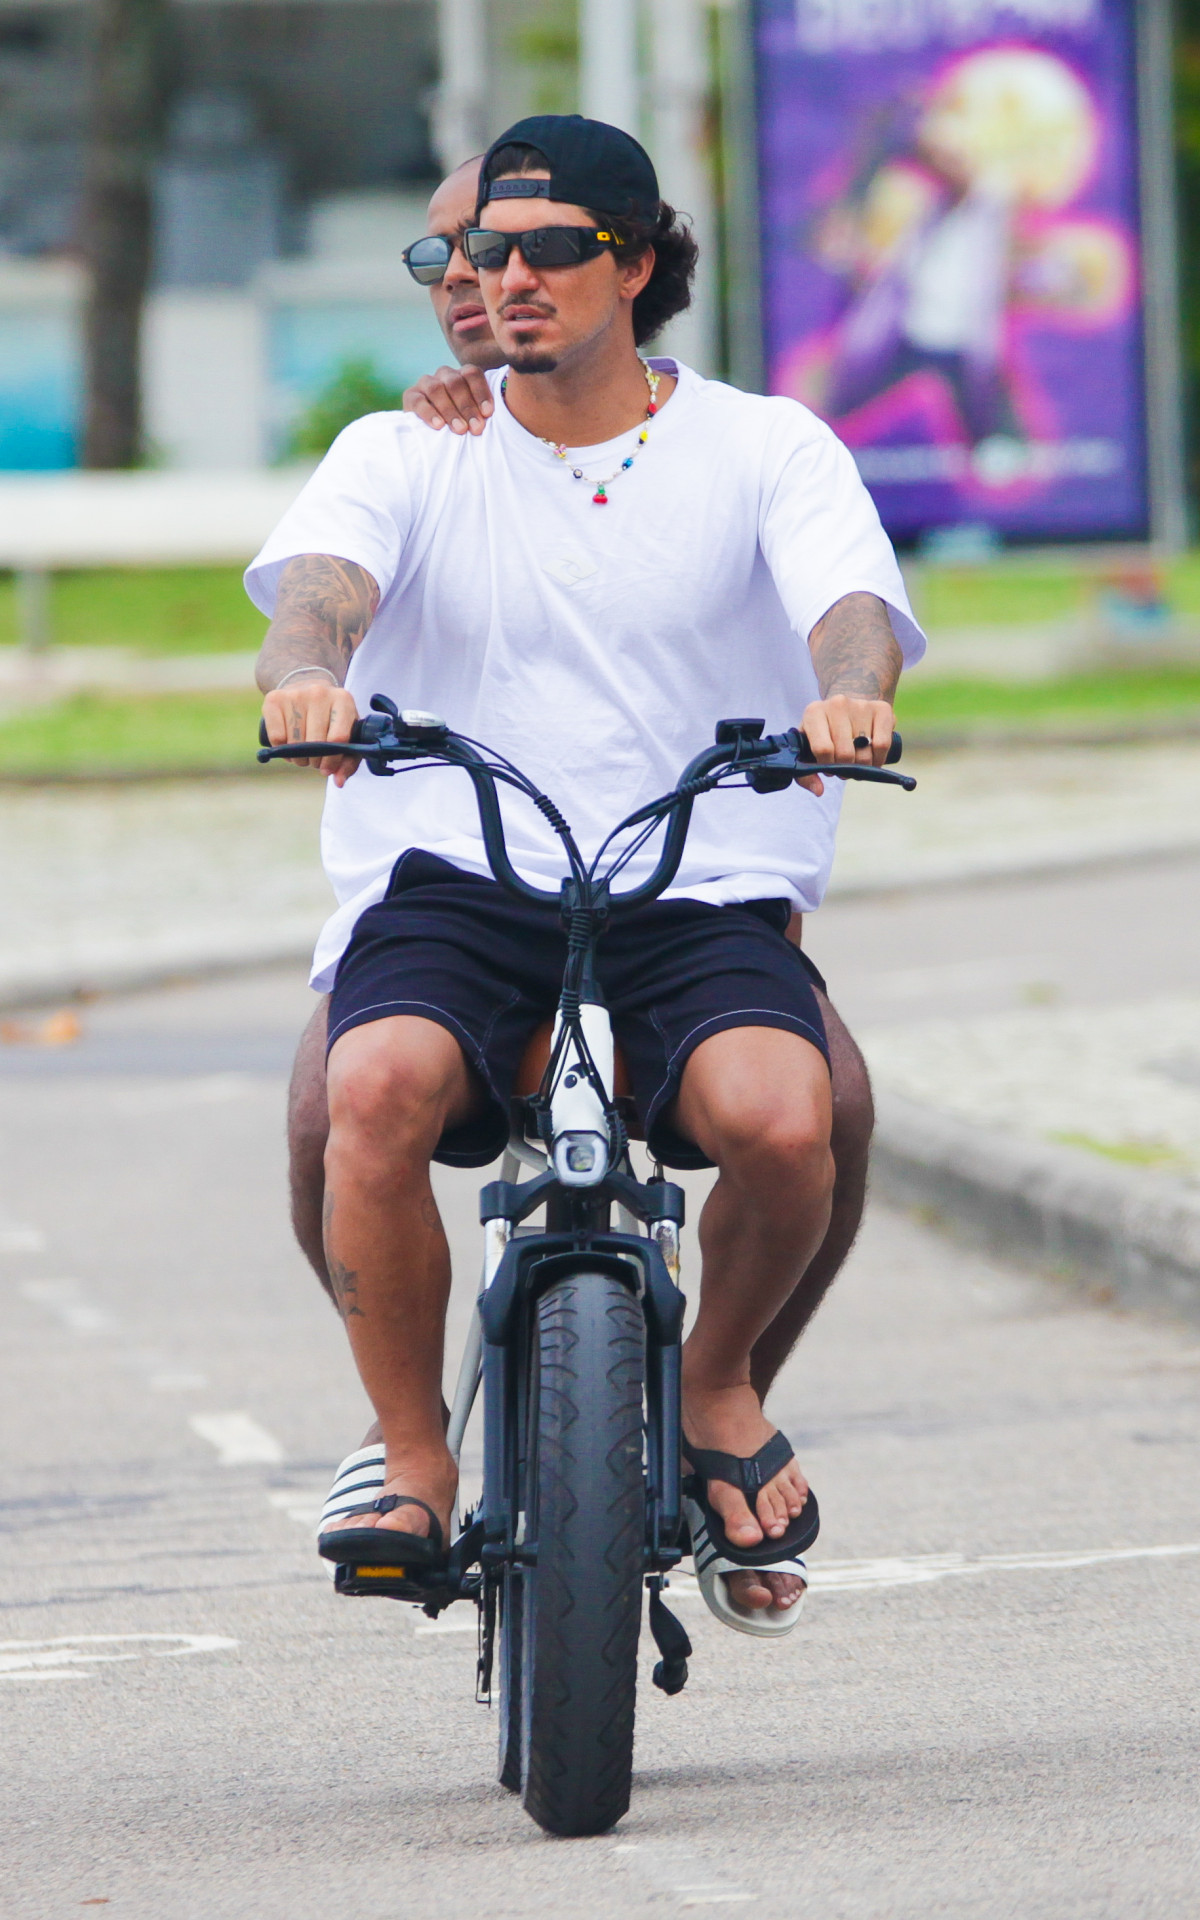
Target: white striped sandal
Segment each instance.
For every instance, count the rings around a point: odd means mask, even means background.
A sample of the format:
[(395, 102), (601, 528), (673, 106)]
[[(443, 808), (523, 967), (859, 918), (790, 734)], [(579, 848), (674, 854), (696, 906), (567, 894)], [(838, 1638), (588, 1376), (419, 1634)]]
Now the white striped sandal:
[[(385, 1452), (379, 1443), (348, 1456), (339, 1469), (318, 1526), (318, 1552), (324, 1559), (340, 1564), (389, 1565), (400, 1559), (416, 1570), (438, 1566), (446, 1557), (442, 1525), (430, 1505), (414, 1496), (398, 1495), (381, 1496), (385, 1480)], [(404, 1507), (414, 1507), (426, 1513), (431, 1529), (426, 1537), (392, 1529), (344, 1528), (326, 1531), (332, 1521), (370, 1512), (385, 1514)]]
[(708, 1499), (708, 1482), (717, 1479), (742, 1491), (753, 1513), (759, 1491), (794, 1457), (794, 1450), (784, 1435), (776, 1432), (749, 1460), (714, 1450), (694, 1448), (684, 1439), (683, 1453), (692, 1471), (684, 1480), (684, 1510), (689, 1529), (697, 1582), (708, 1608), (724, 1625), (754, 1637), (776, 1637), (796, 1627), (804, 1604), (804, 1594), (787, 1608), (776, 1606), (752, 1610), (736, 1606), (723, 1575), (741, 1571), (773, 1572), (793, 1575), (807, 1582), (807, 1569), (801, 1553), (815, 1541), (819, 1531), (819, 1513), (815, 1493), (810, 1489), (802, 1512), (779, 1540), (763, 1540), (751, 1548), (738, 1548), (729, 1541), (720, 1517)]

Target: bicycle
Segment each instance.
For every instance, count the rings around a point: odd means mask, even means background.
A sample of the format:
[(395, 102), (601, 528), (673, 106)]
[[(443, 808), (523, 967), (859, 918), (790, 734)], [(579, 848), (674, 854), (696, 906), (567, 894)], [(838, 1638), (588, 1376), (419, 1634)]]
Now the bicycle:
[[(684, 1194), (656, 1165), (647, 1182), (633, 1175), (627, 1117), (615, 1095), (613, 1031), (594, 977), (595, 952), (610, 908), (656, 900), (678, 872), (695, 798), (724, 785), (747, 784), (762, 794), (783, 790), (805, 774), (915, 787), (912, 777), (860, 765), (816, 764), (800, 731), (764, 736), (762, 719), (724, 719), (711, 746), (690, 760), (674, 789), (628, 814), (586, 864), (560, 811), (511, 761), (452, 731), (434, 714), (406, 711), (379, 694), (339, 748), (384, 778), (414, 764), (459, 766), (473, 782), (486, 854), (497, 883), (520, 898), (559, 904), (568, 937), (567, 963), (544, 1071), (535, 1094), (514, 1100), (512, 1132), (499, 1177), (482, 1189), (483, 1273), (446, 1436), (456, 1461), (480, 1384), (483, 1388), (483, 1496), (462, 1517), (443, 1569), (345, 1563), (336, 1567), (336, 1591), (413, 1599), (432, 1617), (462, 1598), (480, 1609), (476, 1697), (488, 1703), (499, 1679), (499, 1778), (544, 1830), (569, 1837), (611, 1829), (630, 1805), (641, 1587), (649, 1588), (649, 1624), (659, 1652), (653, 1682), (670, 1695), (685, 1685), (691, 1643), (661, 1594), (685, 1550), (681, 1464), (681, 1340), (685, 1301), (679, 1283)], [(506, 846), (497, 790), (500, 781), (527, 795), (560, 836), (569, 869), (558, 894), (533, 886), (515, 871)], [(666, 822), (657, 865), (642, 884), (615, 894), (611, 882)], [(329, 742), (270, 746), (262, 729), (259, 761), (327, 756)], [(887, 760), (901, 757), (897, 734)], [(544, 1227), (528, 1224), (544, 1208)]]

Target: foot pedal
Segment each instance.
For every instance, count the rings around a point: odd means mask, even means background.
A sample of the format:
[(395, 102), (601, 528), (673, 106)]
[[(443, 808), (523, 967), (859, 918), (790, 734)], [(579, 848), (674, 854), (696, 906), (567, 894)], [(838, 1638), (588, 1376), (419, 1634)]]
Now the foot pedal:
[(404, 1566), (361, 1566), (338, 1564), (335, 1570), (334, 1586), (337, 1593), (353, 1596), (380, 1595), (420, 1603), (428, 1599), (428, 1589), (408, 1573)]

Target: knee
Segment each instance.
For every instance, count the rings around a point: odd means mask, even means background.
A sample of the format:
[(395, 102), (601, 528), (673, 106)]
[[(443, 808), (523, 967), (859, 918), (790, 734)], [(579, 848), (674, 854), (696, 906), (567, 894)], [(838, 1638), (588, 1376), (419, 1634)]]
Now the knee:
[(355, 1029), (338, 1042), (329, 1058), (329, 1138), (326, 1150), (326, 1165), (345, 1153), (363, 1175), (380, 1166), (394, 1167), (411, 1159), (430, 1158), (442, 1130), (446, 1106), (444, 1078), (428, 1063), (381, 1042), (358, 1038), (372, 1035), (371, 1027)]
[(801, 1191), (809, 1202), (832, 1190), (834, 1176), (829, 1105), (820, 1101), (798, 1101), (738, 1107), (714, 1117), (718, 1164), (723, 1174), (756, 1191), (761, 1204), (789, 1203)]

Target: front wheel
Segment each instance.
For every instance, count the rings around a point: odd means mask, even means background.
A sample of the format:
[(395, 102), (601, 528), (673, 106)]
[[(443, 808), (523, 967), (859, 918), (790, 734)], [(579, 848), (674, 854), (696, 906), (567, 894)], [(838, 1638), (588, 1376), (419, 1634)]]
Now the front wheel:
[(537, 1303), (531, 1368), (526, 1537), (537, 1544), (536, 1562), (524, 1575), (523, 1741), (523, 1804), (546, 1831), (563, 1836), (593, 1835), (612, 1827), (629, 1807), (645, 1533), (643, 1450), (644, 1322), (639, 1304), (613, 1275), (580, 1271), (548, 1290)]

